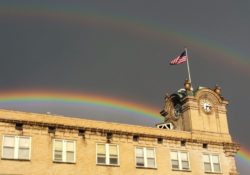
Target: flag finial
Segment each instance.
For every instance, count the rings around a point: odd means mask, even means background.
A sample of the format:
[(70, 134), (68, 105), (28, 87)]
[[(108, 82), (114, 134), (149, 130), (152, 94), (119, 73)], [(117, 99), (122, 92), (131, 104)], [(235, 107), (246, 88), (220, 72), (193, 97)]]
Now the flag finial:
[(190, 91), (192, 87), (191, 83), (189, 79), (186, 79), (184, 83), (184, 88), (185, 86), (186, 91)]

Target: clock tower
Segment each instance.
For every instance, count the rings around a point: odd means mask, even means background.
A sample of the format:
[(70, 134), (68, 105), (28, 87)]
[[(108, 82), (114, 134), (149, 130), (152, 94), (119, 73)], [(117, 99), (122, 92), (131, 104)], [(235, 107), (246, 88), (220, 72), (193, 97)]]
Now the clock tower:
[(200, 134), (205, 133), (214, 137), (222, 137), (231, 140), (228, 128), (227, 116), (227, 112), (226, 107), (228, 103), (221, 95), (221, 88), (216, 85), (214, 89), (203, 87), (199, 87), (195, 90), (192, 89), (191, 84), (187, 79), (184, 84), (184, 88), (177, 91), (177, 92), (170, 95), (166, 95), (165, 100), (165, 104), (163, 110), (159, 113), (165, 118), (165, 122), (157, 125), (158, 128), (162, 128), (192, 132), (194, 138), (195, 136), (199, 137)]

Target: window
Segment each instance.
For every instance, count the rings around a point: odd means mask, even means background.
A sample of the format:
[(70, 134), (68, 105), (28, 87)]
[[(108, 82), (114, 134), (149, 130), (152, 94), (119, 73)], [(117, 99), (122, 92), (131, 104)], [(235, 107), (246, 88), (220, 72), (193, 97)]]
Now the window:
[(186, 141), (184, 140), (181, 141), (181, 146), (186, 146)]
[(155, 148), (138, 147), (136, 147), (136, 165), (137, 167), (141, 167), (156, 168), (156, 163), (155, 152)]
[(163, 144), (163, 138), (157, 138), (157, 143), (159, 144)]
[(118, 165), (119, 163), (119, 154), (118, 145), (112, 144), (104, 144), (98, 143), (97, 146), (97, 164), (110, 165)]
[(204, 164), (205, 172), (209, 172), (220, 173), (221, 171), (219, 157), (219, 155), (204, 154), (203, 156), (203, 160)]
[(173, 130), (174, 129), (174, 125), (171, 123), (165, 123), (157, 125), (157, 128), (164, 129)]
[(133, 141), (138, 142), (139, 140), (139, 136), (138, 135), (134, 135), (133, 137)]
[(69, 140), (54, 139), (53, 146), (53, 161), (56, 162), (61, 162), (74, 163), (76, 159), (75, 150), (76, 150), (75, 145), (75, 141)]
[(31, 137), (21, 136), (4, 136), (3, 139), (3, 145), (2, 158), (11, 159), (26, 160), (30, 160), (31, 148)]
[(207, 149), (208, 148), (208, 144), (204, 143), (203, 146), (204, 149)]
[(175, 151), (171, 151), (170, 155), (171, 157), (172, 169), (177, 170), (190, 170), (189, 159), (189, 157), (187, 152)]

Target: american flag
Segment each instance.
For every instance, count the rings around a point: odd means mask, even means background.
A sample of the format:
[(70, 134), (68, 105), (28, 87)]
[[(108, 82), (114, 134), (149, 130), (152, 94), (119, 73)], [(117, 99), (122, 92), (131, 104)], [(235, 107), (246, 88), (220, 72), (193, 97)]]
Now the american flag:
[(183, 51), (180, 56), (177, 57), (172, 60), (171, 59), (170, 65), (175, 65), (180, 64), (187, 61), (188, 57), (187, 56), (186, 51)]

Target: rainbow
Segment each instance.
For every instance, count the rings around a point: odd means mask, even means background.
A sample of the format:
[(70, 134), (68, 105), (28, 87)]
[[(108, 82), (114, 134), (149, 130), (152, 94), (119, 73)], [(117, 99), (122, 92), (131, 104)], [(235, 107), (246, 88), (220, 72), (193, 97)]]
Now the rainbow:
[(89, 106), (97, 108), (100, 107), (105, 108), (109, 110), (118, 110), (122, 112), (127, 112), (159, 120), (161, 120), (161, 117), (159, 113), (159, 110), (153, 107), (148, 106), (137, 103), (130, 102), (114, 98), (110, 98), (101, 96), (94, 95), (89, 93), (71, 92), (65, 91), (40, 90), (29, 90), (24, 91), (10, 91), (0, 92), (0, 106), (5, 104), (16, 103), (28, 103), (45, 102), (43, 103), (54, 102), (60, 104), (68, 105), (72, 105)]
[(249, 151), (246, 147), (242, 146), (241, 147), (237, 154), (237, 158), (241, 159), (242, 160), (243, 160), (249, 164), (250, 164), (250, 149)]
[(228, 66), (230, 66), (244, 72), (250, 73), (250, 60), (248, 59), (248, 55), (241, 55), (242, 53), (237, 52), (230, 48), (226, 48), (214, 42), (207, 38), (200, 38), (193, 34), (187, 33), (178, 29), (165, 25), (161, 25), (151, 21), (146, 21), (135, 19), (131, 16), (125, 15), (123, 14), (97, 11), (96, 9), (83, 7), (77, 5), (69, 2), (60, 2), (60, 4), (56, 4), (45, 2), (43, 4), (27, 3), (20, 2), (10, 3), (7, 0), (5, 3), (1, 3), (0, 12), (0, 16), (12, 16), (15, 18), (41, 18), (47, 20), (59, 21), (71, 23), (75, 23), (85, 25), (91, 25), (98, 28), (107, 28), (111, 30), (117, 30), (126, 32), (132, 35), (146, 37), (155, 40), (160, 40), (166, 43), (166, 41), (177, 44), (180, 46), (187, 46), (198, 52), (201, 56), (207, 53), (214, 54), (214, 58), (212, 60), (217, 62), (221, 61)]
[[(109, 98), (107, 97), (94, 95), (89, 93), (73, 92), (63, 91), (41, 90), (24, 90), (22, 91), (8, 91), (0, 92), (0, 106), (7, 103), (9, 104), (16, 103), (31, 103), (42, 102), (46, 103), (49, 102), (53, 102), (61, 104), (71, 105), (90, 106), (98, 108), (99, 107), (103, 107), (109, 110), (117, 110), (131, 113), (142, 116), (145, 118), (152, 118), (161, 121), (162, 119), (159, 114), (159, 110), (151, 106), (147, 106), (139, 103), (135, 103), (122, 100), (114, 98)], [(238, 152), (236, 157), (245, 162), (250, 163), (250, 151), (246, 147), (242, 146)]]
[[(200, 38), (194, 35), (186, 33), (177, 29), (172, 28), (169, 26), (162, 25), (152, 22), (133, 19), (133, 17), (120, 14), (106, 13), (97, 11), (94, 9), (85, 9), (71, 3), (60, 2), (61, 5), (49, 3), (41, 5), (37, 5), (34, 3), (14, 2), (9, 3), (1, 3), (0, 10), (0, 16), (7, 16), (31, 18), (37, 17), (46, 19), (47, 20), (54, 20), (72, 23), (87, 24), (96, 27), (105, 27), (114, 30), (120, 30), (131, 34), (132, 35), (137, 35), (150, 38), (151, 39), (171, 42), (176, 43), (181, 46), (187, 46), (200, 53), (201, 56), (207, 52), (215, 54), (217, 60), (213, 59), (211, 60), (218, 61), (218, 59), (226, 64), (226, 65), (238, 70), (250, 73), (250, 61), (247, 56), (237, 52), (230, 48), (226, 48), (218, 44), (213, 42), (207, 38)], [(137, 103), (127, 102), (122, 100), (92, 95), (93, 94), (71, 93), (67, 92), (37, 91), (30, 92), (26, 91), (21, 91), (17, 92), (4, 92), (0, 93), (0, 104), (15, 102), (28, 102), (41, 101), (46, 102), (50, 101), (59, 102), (67, 104), (82, 104), (103, 107), (131, 112), (142, 115), (145, 117), (155, 118), (159, 119), (158, 110), (154, 108)], [(246, 147), (241, 147), (240, 151), (238, 152), (237, 157), (249, 164), (250, 162), (250, 152)]]

